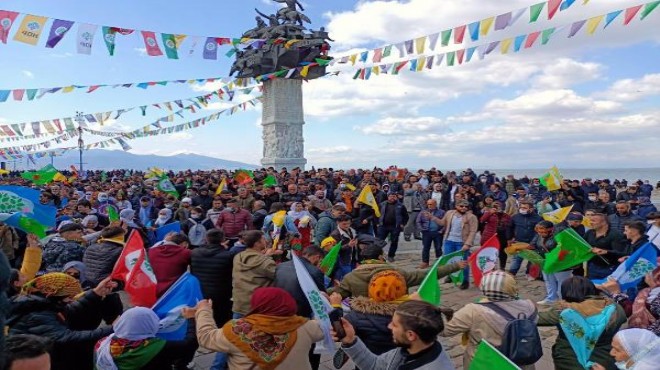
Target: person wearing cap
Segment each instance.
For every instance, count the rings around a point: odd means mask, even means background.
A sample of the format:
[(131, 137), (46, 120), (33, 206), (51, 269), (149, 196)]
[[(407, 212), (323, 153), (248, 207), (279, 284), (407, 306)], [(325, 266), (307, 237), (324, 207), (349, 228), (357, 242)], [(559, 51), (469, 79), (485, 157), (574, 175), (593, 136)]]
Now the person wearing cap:
[(216, 223), (217, 228), (223, 231), (225, 237), (228, 241), (228, 245), (231, 246), (237, 241), (240, 232), (246, 230), (253, 230), (252, 215), (246, 210), (238, 207), (237, 201), (234, 199), (229, 199), (226, 204), (226, 208), (220, 214)]
[[(444, 232), (443, 253), (446, 255), (461, 250), (465, 253), (465, 260), (468, 257), (470, 248), (474, 245), (474, 241), (477, 230), (478, 232), (479, 221), (469, 208), (471, 204), (466, 200), (460, 200), (456, 202), (455, 210), (449, 210), (439, 222), (444, 228)], [(469, 286), (469, 270), (466, 266), (464, 270), (464, 279), (459, 289), (467, 289)]]
[(649, 237), (649, 241), (655, 245), (660, 250), (660, 212), (653, 212), (647, 216), (649, 226), (645, 234)]
[(188, 197), (186, 197), (181, 200), (181, 204), (174, 214), (174, 220), (182, 223), (189, 219), (192, 206), (192, 198)]
[(571, 227), (576, 233), (582, 237), (585, 235), (586, 229), (583, 223), (584, 217), (581, 213), (577, 212), (571, 212), (566, 218), (565, 220), (555, 226), (554, 231), (555, 229), (555, 235)]
[(42, 260), (40, 271), (49, 272), (57, 272), (61, 271), (65, 264), (72, 261), (81, 261), (84, 253), (83, 242), (83, 226), (79, 224), (71, 222), (65, 223), (64, 221), (58, 228), (58, 233), (43, 247)]

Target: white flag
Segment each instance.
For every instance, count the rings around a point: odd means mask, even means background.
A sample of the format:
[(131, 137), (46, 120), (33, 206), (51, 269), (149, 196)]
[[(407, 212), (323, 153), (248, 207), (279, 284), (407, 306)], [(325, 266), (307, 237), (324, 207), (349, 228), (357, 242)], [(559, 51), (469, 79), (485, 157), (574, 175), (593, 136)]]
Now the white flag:
[(77, 43), (77, 53), (82, 54), (90, 55), (92, 50), (93, 40), (98, 26), (97, 25), (81, 23), (78, 28)]
[(327, 299), (321, 294), (306, 268), (297, 256), (293, 253), (293, 260), (296, 273), (300, 286), (306, 297), (313, 311), (313, 318), (319, 321), (325, 337), (323, 341), (316, 343), (315, 353), (324, 353), (331, 354), (335, 352), (335, 346), (330, 333), (331, 325), (328, 313), (334, 310)]

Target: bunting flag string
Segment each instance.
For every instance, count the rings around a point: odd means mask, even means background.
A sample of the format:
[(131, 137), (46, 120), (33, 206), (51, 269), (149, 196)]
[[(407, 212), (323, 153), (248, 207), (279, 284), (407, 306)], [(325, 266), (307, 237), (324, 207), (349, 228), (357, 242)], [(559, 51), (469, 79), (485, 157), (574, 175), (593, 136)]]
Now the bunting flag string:
[(625, 28), (639, 12), (639, 21), (643, 21), (648, 15), (660, 5), (660, 0), (628, 8), (624, 10), (619, 10), (605, 14), (592, 17), (561, 26), (548, 28), (540, 31), (536, 31), (514, 37), (473, 46), (466, 48), (430, 56), (420, 56), (388, 64), (373, 65), (357, 68), (353, 79), (367, 80), (373, 75), (379, 76), (383, 74), (398, 75), (407, 65), (410, 72), (420, 72), (426, 69), (432, 69), (436, 66), (440, 66), (444, 63), (448, 67), (464, 64), (472, 61), (475, 52), (478, 56), (478, 60), (482, 60), (488, 55), (499, 48), (501, 54), (508, 54), (511, 50), (515, 53), (538, 46), (544, 46), (562, 31), (567, 30), (567, 38), (571, 38), (584, 28), (587, 35), (593, 35), (596, 31), (605, 29), (613, 23), (620, 14), (633, 14), (629, 17), (625, 16), (621, 23)]
[[(193, 129), (199, 128), (219, 119), (223, 115), (229, 116), (241, 111), (245, 111), (249, 107), (254, 107), (261, 101), (262, 97), (258, 96), (249, 100), (242, 102), (199, 119), (179, 124), (164, 128), (159, 128), (151, 130), (146, 130), (151, 126), (146, 126), (140, 129), (128, 132), (115, 132), (107, 131), (85, 130), (95, 135), (105, 136), (114, 135), (110, 138), (86, 145), (83, 148), (87, 150), (99, 148), (106, 148), (112, 145), (118, 144), (126, 151), (131, 149), (130, 145), (125, 141), (135, 139), (176, 133)], [(78, 146), (54, 149), (49, 151), (33, 152), (23, 152), (16, 148), (4, 148), (0, 149), (0, 157), (6, 160), (14, 160), (24, 158), (27, 156), (34, 158), (42, 158), (48, 156), (56, 156), (61, 155), (71, 150), (77, 150)]]
[(171, 80), (109, 84), (85, 85), (73, 85), (57, 87), (43, 88), (0, 89), (0, 103), (8, 101), (10, 94), (15, 101), (32, 101), (36, 99), (40, 99), (47, 94), (52, 94), (57, 92), (66, 93), (70, 93), (76, 90), (87, 90), (86, 93), (91, 93), (103, 88), (130, 88), (134, 87), (144, 89), (155, 86), (166, 86), (172, 84), (186, 84), (193, 85), (197, 84), (201, 85), (214, 82), (219, 81), (226, 85), (230, 91), (240, 88), (246, 87), (257, 84), (253, 78), (239, 78), (233, 79), (230, 77), (211, 77), (213, 78), (191, 79)]
[[(149, 56), (160, 56), (164, 55), (169, 59), (179, 59), (179, 51), (185, 39), (191, 40), (189, 55), (193, 54), (200, 40), (206, 40), (203, 45), (203, 60), (216, 60), (216, 58), (209, 57), (208, 50), (214, 50), (223, 45), (228, 45), (235, 49), (241, 46), (246, 47), (267, 44), (287, 44), (292, 41), (281, 37), (273, 39), (236, 38), (223, 36), (204, 36), (150, 31), (87, 23), (35, 15), (5, 10), (0, 10), (0, 19), (2, 23), (0, 27), (0, 42), (7, 44), (9, 34), (18, 17), (22, 17), (14, 36), (13, 41), (36, 46), (47, 27), (47, 23), (52, 20), (45, 44), (45, 48), (55, 48), (70, 32), (77, 23), (76, 42), (77, 53), (91, 55), (96, 33), (101, 34), (109, 56), (114, 56), (116, 43), (120, 36), (140, 35)], [(163, 45), (162, 50), (158, 43), (159, 38)]]
[[(143, 116), (146, 115), (147, 108), (155, 108), (172, 112), (170, 115), (161, 118), (152, 124), (157, 127), (158, 122), (172, 122), (174, 114), (182, 117), (186, 110), (195, 113), (195, 109), (201, 109), (200, 104), (204, 106), (214, 97), (224, 100), (226, 97), (229, 102), (233, 100), (236, 92), (241, 92), (246, 95), (251, 94), (255, 89), (262, 90), (262, 86), (257, 85), (234, 90), (230, 90), (230, 86), (226, 85), (216, 91), (203, 95), (157, 103), (120, 109), (104, 112), (91, 113), (84, 115), (84, 120), (90, 123), (98, 123), (102, 126), (104, 122), (110, 119), (118, 119), (124, 114), (140, 108)], [(0, 142), (8, 141), (13, 142), (69, 133), (76, 132), (78, 127), (75, 117), (65, 117), (61, 118), (35, 121), (29, 124), (25, 123), (6, 125), (0, 125)], [(26, 133), (27, 126), (32, 130), (31, 134)], [(186, 101), (194, 103), (184, 107)], [(179, 110), (174, 111), (174, 107), (179, 107)], [(12, 129), (12, 126), (17, 126), (17, 129)]]
[[(453, 36), (454, 44), (461, 44), (466, 41), (465, 34), (469, 36), (469, 42), (475, 42), (493, 32), (500, 31), (510, 27), (520, 20), (525, 13), (529, 13), (529, 23), (536, 23), (541, 17), (543, 9), (547, 9), (547, 19), (551, 21), (558, 11), (564, 11), (572, 6), (575, 0), (548, 0), (533, 5), (457, 26), (448, 29), (412, 39), (353, 54), (336, 56), (334, 61), (330, 65), (337, 63), (345, 64), (350, 62), (353, 66), (358, 61), (366, 63), (370, 60), (373, 64), (378, 64), (385, 58), (393, 56), (392, 50), (396, 49), (399, 53), (398, 60), (412, 54), (425, 55), (426, 50), (435, 51), (439, 40), (441, 47), (449, 47)], [(588, 5), (587, 0), (581, 5)]]

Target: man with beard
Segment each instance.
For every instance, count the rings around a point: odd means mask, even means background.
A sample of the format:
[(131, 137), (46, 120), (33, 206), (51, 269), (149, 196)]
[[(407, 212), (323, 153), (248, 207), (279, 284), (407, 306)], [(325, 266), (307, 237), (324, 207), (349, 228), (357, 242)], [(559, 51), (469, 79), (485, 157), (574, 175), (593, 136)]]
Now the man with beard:
[[(469, 249), (473, 246), (475, 236), (478, 229), (479, 222), (477, 218), (469, 209), (470, 203), (466, 200), (460, 200), (456, 202), (456, 209), (448, 211), (442, 219), (438, 221), (437, 218), (431, 217), (430, 221), (437, 222), (444, 226), (444, 234), (443, 253), (446, 255), (461, 250), (465, 251), (465, 259), (467, 259), (469, 253)], [(466, 266), (464, 270), (464, 279), (459, 289), (466, 290), (469, 286), (469, 270)]]
[(619, 232), (619, 233), (623, 233), (624, 229), (624, 224), (628, 222), (639, 221), (643, 221), (645, 220), (641, 217), (632, 213), (630, 203), (626, 201), (618, 201), (615, 206), (617, 212), (608, 216), (608, 221), (611, 228)]
[(342, 343), (341, 348), (353, 361), (358, 368), (363, 369), (381, 370), (392, 369), (436, 369), (451, 370), (455, 369), (453, 363), (437, 340), (437, 335), (445, 329), (441, 313), (441, 309), (425, 302), (419, 301), (409, 301), (402, 304), (397, 308), (389, 325), (394, 342), (398, 348), (392, 350), (381, 355), (376, 355), (369, 351), (363, 342), (356, 336), (354, 328), (347, 320), (342, 318), (341, 322), (346, 335), (340, 340), (334, 331), (330, 331), (334, 338)]

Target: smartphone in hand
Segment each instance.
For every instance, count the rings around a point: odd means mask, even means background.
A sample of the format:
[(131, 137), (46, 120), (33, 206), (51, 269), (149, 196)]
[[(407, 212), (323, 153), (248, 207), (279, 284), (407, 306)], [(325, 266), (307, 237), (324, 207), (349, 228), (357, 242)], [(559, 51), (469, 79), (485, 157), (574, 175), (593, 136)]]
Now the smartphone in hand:
[(343, 316), (343, 312), (339, 309), (336, 309), (329, 313), (329, 318), (331, 322), (331, 325), (336, 334), (337, 340), (341, 341), (346, 335), (346, 333), (343, 327), (341, 320)]

